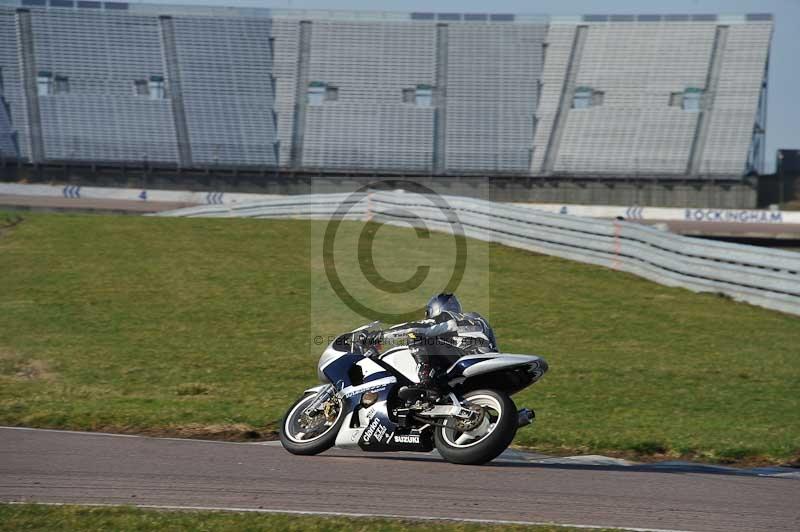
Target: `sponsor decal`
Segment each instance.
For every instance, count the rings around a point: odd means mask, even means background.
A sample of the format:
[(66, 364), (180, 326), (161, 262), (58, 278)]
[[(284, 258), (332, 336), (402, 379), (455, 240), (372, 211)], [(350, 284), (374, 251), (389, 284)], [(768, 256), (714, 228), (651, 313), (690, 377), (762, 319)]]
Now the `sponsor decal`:
[(395, 435), (393, 439), (394, 443), (413, 444), (420, 444), (420, 436), (416, 434), (410, 434), (408, 435)]
[(783, 223), (783, 213), (779, 211), (753, 210), (702, 209), (685, 209), (685, 220), (690, 221), (715, 222), (738, 223)]
[(344, 392), (343, 397), (348, 398), (352, 397), (359, 394), (370, 392), (370, 391), (377, 392), (383, 391), (386, 387), (385, 382), (380, 384), (374, 385), (366, 387), (358, 386), (353, 388), (346, 392)]
[(383, 425), (381, 423), (375, 431), (374, 436), (377, 441), (381, 441), (383, 438), (386, 432), (387, 428)]
[(365, 443), (369, 441), (376, 430), (379, 426), (383, 427), (385, 433), (385, 428), (380, 424), (380, 420), (376, 417), (365, 431), (363, 439)]

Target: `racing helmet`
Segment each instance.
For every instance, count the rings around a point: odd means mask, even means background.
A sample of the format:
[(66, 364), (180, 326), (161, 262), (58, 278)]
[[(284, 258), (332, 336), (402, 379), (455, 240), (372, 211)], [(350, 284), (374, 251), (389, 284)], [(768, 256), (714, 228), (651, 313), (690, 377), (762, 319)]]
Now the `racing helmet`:
[(462, 308), (460, 302), (454, 294), (450, 293), (440, 293), (440, 294), (433, 296), (428, 302), (426, 306), (426, 318), (434, 318), (444, 311), (448, 311), (454, 313), (462, 313)]

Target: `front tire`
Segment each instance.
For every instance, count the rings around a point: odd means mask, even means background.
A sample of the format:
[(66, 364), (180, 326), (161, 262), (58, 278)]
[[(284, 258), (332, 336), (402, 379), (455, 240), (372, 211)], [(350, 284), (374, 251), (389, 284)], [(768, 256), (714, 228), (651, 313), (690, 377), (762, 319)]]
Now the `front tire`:
[(310, 394), (301, 398), (292, 405), (281, 422), (279, 436), (282, 446), (290, 453), (298, 455), (314, 455), (326, 451), (333, 446), (344, 418), (343, 405), (339, 399), (335, 399), (338, 410), (334, 421), (326, 421), (318, 433), (305, 433), (300, 421), (304, 411), (314, 400), (318, 395)]
[(518, 425), (517, 409), (511, 398), (505, 393), (492, 390), (475, 390), (464, 395), (464, 404), (480, 406), (484, 409), (484, 415), (489, 425), (483, 426), (481, 434), (480, 428), (465, 432), (459, 432), (454, 418), (448, 418), (442, 427), (436, 427), (434, 438), (436, 448), (445, 460), (452, 463), (472, 465), (479, 465), (491, 461), (502, 453), (514, 439)]

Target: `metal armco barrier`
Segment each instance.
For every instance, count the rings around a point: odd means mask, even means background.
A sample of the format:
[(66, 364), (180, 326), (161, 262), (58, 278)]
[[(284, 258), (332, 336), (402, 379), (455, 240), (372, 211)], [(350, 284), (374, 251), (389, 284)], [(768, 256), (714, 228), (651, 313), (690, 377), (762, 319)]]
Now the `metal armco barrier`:
[[(531, 208), (462, 197), (443, 196), (448, 208), (455, 212), (467, 236), (532, 251), (629, 272), (667, 286), (682, 287), (693, 291), (722, 293), (734, 299), (800, 316), (800, 254), (751, 246), (700, 240), (676, 235), (646, 226), (622, 221), (609, 221), (543, 212)], [(348, 208), (346, 219), (379, 221), (391, 223), (424, 224), (431, 229), (450, 232), (452, 228), (441, 208), (423, 196), (400, 191), (376, 192), (360, 194), (321, 194), (290, 196), (231, 206), (201, 206), (159, 214), (165, 216), (289, 218), (328, 219), (344, 205)], [(409, 219), (400, 215), (400, 207), (415, 214), (417, 219)]]

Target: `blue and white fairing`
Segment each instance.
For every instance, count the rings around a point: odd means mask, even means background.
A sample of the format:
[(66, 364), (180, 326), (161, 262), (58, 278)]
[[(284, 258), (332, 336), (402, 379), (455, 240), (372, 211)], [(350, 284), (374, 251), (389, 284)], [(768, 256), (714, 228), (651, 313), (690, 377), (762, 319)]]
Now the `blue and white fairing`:
[(426, 452), (433, 449), (432, 435), (427, 426), (423, 428), (402, 429), (390, 416), (388, 410), (389, 399), (397, 384), (395, 377), (390, 377), (394, 382), (383, 383), (367, 391), (375, 391), (378, 395), (377, 401), (369, 407), (363, 407), (360, 403), (361, 396), (365, 391), (353, 396), (344, 409), (348, 413), (340, 430), (335, 443), (336, 447), (352, 447), (357, 446), (366, 451), (376, 452), (389, 451), (421, 451)]
[[(342, 401), (345, 416), (335, 442), (336, 447), (359, 447), (366, 451), (428, 451), (433, 448), (432, 433), (428, 425), (412, 429), (400, 429), (390, 410), (390, 404), (394, 404), (397, 388), (418, 381), (415, 361), (407, 347), (395, 347), (382, 354), (377, 360), (368, 358), (357, 352), (352, 351), (344, 335), (329, 345), (320, 358), (318, 372), (321, 381), (333, 384)], [(450, 385), (455, 386), (490, 377), (498, 389), (506, 388), (511, 393), (536, 381), (547, 371), (547, 363), (538, 356), (494, 353), (461, 356), (446, 372)], [(378, 396), (374, 402), (365, 407), (361, 399), (367, 392), (375, 392)], [(327, 385), (309, 389), (305, 393), (316, 393)]]
[[(334, 342), (323, 352), (318, 368), (320, 379), (334, 384), (342, 400), (345, 417), (334, 444), (338, 447), (359, 447), (367, 451), (430, 451), (434, 447), (430, 431), (421, 431), (417, 429), (400, 429), (396, 422), (392, 420), (388, 410), (388, 404), (391, 394), (396, 393), (395, 388), (410, 381), (406, 376), (387, 363), (382, 361), (383, 365), (350, 350), (344, 342)], [(377, 393), (377, 400), (368, 407), (362, 405), (363, 395), (368, 392)], [(318, 387), (308, 391), (316, 391), (322, 387)], [(408, 357), (414, 362), (409, 352)], [(394, 362), (400, 362), (394, 357)]]

